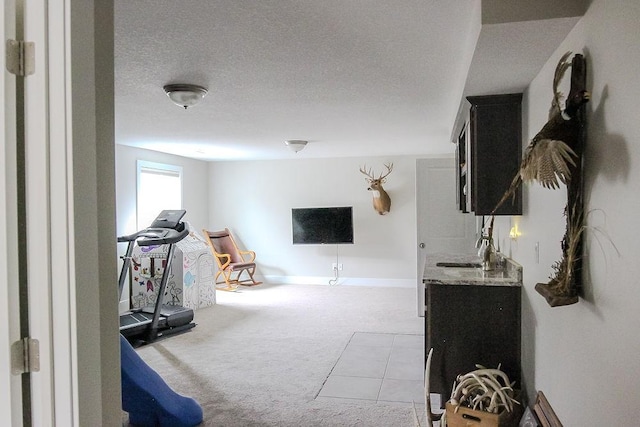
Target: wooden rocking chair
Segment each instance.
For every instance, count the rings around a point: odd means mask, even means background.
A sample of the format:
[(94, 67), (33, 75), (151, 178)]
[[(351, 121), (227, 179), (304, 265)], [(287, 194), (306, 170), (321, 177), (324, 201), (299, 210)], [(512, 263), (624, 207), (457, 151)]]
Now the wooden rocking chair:
[[(216, 285), (216, 289), (227, 291), (236, 291), (239, 285), (252, 286), (262, 284), (254, 279), (256, 265), (254, 261), (256, 256), (254, 251), (244, 251), (239, 249), (229, 230), (226, 228), (222, 231), (209, 231), (203, 228), (203, 233), (218, 265), (218, 271), (215, 277)], [(240, 278), (245, 271), (249, 278)], [(218, 280), (221, 275), (224, 280)]]

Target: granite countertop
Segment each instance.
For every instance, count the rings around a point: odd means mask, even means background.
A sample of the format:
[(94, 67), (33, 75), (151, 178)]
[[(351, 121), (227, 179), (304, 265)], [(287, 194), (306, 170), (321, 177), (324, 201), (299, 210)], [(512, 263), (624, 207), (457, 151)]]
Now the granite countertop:
[(480, 268), (458, 267), (445, 267), (437, 266), (436, 263), (445, 262), (464, 263), (481, 264), (481, 260), (479, 256), (471, 255), (441, 254), (432, 254), (427, 256), (423, 279), (424, 284), (491, 286), (522, 286), (522, 267), (513, 260), (506, 258), (506, 267), (485, 271)]

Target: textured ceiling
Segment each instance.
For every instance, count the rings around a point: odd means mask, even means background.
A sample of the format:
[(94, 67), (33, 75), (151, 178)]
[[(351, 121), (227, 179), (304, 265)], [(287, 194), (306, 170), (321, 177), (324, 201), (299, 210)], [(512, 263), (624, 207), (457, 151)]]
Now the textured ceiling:
[[(561, 22), (571, 26), (554, 31), (552, 46), (539, 28), (532, 38), (512, 36), (517, 29), (498, 24), (482, 27), (479, 0), (404, 0), (382, 1), (360, 0), (201, 0), (182, 1), (151, 0), (115, 1), (115, 88), (116, 142), (200, 159), (213, 160), (372, 156), (411, 154), (428, 155), (452, 153), (451, 135), (463, 94), (474, 94), (474, 87), (499, 94), (502, 82), (509, 81), (509, 90), (522, 90), (577, 20)], [(198, 105), (185, 111), (171, 103), (161, 88), (168, 83), (192, 83), (208, 87), (209, 95)], [(518, 57), (497, 58), (515, 67), (510, 72), (491, 59), (493, 45), (499, 42)], [(308, 147), (295, 155), (284, 146), (284, 139), (309, 139)], [(560, 29), (558, 20), (545, 21)], [(469, 68), (481, 71), (468, 77)], [(476, 55), (479, 48), (485, 49), (481, 58)]]

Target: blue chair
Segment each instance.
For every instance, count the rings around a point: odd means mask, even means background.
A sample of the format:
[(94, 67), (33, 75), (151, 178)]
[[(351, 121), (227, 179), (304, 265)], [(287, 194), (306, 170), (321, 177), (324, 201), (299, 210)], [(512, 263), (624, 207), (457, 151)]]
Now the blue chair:
[(199, 425), (203, 420), (203, 411), (199, 404), (192, 398), (179, 395), (169, 387), (159, 374), (143, 361), (126, 339), (120, 334), (121, 353), (122, 401), (123, 410), (129, 413), (129, 420), (130, 424), (141, 427), (191, 427)]

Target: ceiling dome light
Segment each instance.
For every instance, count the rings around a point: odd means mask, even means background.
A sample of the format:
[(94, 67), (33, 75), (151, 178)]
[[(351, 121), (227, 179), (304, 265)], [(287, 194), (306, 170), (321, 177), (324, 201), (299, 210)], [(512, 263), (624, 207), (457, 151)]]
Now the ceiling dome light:
[(163, 88), (168, 97), (177, 105), (186, 109), (195, 105), (201, 101), (206, 96), (208, 92), (206, 88), (197, 85), (187, 84), (172, 84), (164, 86)]
[(292, 151), (297, 153), (298, 152), (305, 148), (306, 144), (307, 145), (308, 141), (304, 140), (286, 140), (285, 143)]

